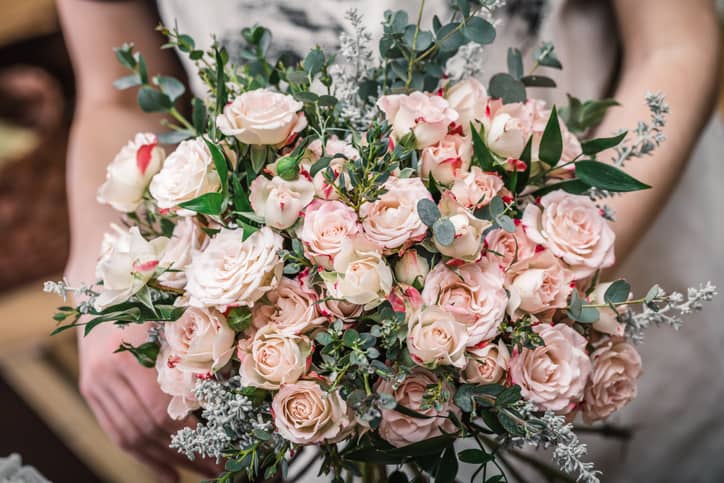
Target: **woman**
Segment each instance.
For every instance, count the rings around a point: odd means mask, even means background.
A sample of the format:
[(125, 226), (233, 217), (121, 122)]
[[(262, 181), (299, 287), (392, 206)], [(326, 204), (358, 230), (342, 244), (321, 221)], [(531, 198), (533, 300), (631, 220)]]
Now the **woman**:
[[(642, 100), (646, 90), (665, 92), (672, 111), (666, 131), (668, 142), (651, 157), (632, 161), (626, 169), (655, 189), (611, 200), (622, 221), (615, 224), (619, 257), (630, 252), (668, 200), (666, 212), (643, 240), (624, 273), (636, 275), (635, 286), (641, 292), (651, 280), (679, 289), (692, 280), (716, 277), (722, 268), (716, 252), (724, 238), (714, 210), (724, 196), (713, 180), (722, 178), (722, 164), (697, 160), (685, 177), (682, 170), (711, 113), (716, 85), (718, 26), (710, 0), (623, 0), (601, 1), (566, 0), (508, 1), (506, 17), (485, 69), (489, 73), (501, 70), (504, 49), (511, 45), (535, 46), (539, 40), (553, 40), (566, 69), (551, 74), (562, 87), (557, 93), (569, 92), (581, 98), (615, 97), (624, 107), (612, 109), (598, 129), (601, 136), (649, 117)], [(159, 19), (154, 8), (142, 1), (98, 2), (59, 0), (61, 18), (78, 79), (79, 91), (69, 155), (68, 179), (73, 242), (67, 275), (74, 282), (93, 278), (96, 251), (105, 229), (117, 215), (95, 203), (95, 190), (104, 178), (106, 162), (133, 133), (146, 129), (156, 131), (158, 119), (139, 112), (132, 92), (112, 90), (111, 81), (126, 74), (109, 53), (111, 48), (131, 39), (144, 54), (150, 71), (185, 77), (173, 52), (159, 49), (162, 39), (152, 30)], [(651, 331), (642, 350), (648, 373), (642, 380), (639, 400), (623, 413), (618, 423), (640, 426), (622, 460), (620, 441), (592, 438), (592, 459), (599, 461), (610, 481), (717, 481), (724, 475), (724, 463), (714, 456), (724, 448), (721, 404), (724, 388), (718, 336), (701, 318), (676, 335), (667, 330)], [(102, 426), (118, 443), (170, 481), (177, 477), (173, 465), (184, 459), (167, 448), (170, 433), (180, 426), (168, 419), (165, 410), (168, 401), (156, 384), (154, 371), (140, 367), (127, 353), (112, 355), (122, 340), (137, 344), (145, 338), (145, 328), (136, 326), (120, 331), (107, 325), (81, 341), (81, 389)], [(238, 30), (259, 20), (274, 30), (276, 44), (302, 52), (316, 43), (333, 46), (347, 7), (357, 7), (374, 23), (385, 8), (415, 9), (417, 1), (317, 1), (221, 0), (198, 2), (191, 0), (165, 0), (158, 3), (165, 23), (178, 19), (179, 27), (203, 44), (214, 31), (232, 52)], [(428, 12), (445, 8), (444, 2), (429, 1)], [(203, 461), (196, 467), (209, 473), (215, 469)], [(684, 176), (682, 187), (672, 195), (674, 185)], [(707, 132), (719, 133), (718, 123)]]

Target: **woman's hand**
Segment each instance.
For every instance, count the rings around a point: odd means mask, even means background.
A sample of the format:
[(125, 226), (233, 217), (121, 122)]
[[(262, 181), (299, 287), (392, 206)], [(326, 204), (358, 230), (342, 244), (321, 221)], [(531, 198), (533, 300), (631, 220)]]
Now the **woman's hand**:
[(156, 380), (156, 369), (142, 367), (129, 352), (113, 353), (124, 341), (136, 345), (144, 343), (148, 328), (144, 325), (131, 325), (122, 329), (109, 324), (96, 327), (88, 336), (80, 340), (80, 389), (103, 429), (115, 443), (149, 466), (165, 481), (178, 481), (178, 473), (174, 466), (185, 465), (209, 477), (217, 476), (221, 469), (213, 461), (201, 460), (190, 461), (184, 456), (169, 448), (170, 435), (182, 427), (195, 424), (195, 420), (175, 421), (166, 414), (170, 397), (161, 391)]

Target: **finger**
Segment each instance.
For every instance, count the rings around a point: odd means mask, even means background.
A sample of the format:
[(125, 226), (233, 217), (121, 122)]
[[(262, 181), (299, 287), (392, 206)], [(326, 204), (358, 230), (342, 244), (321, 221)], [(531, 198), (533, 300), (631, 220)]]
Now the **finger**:
[[(121, 414), (120, 410), (110, 398), (100, 398), (93, 396), (87, 399), (101, 427), (119, 447), (124, 445), (122, 438), (129, 436), (123, 436), (122, 428), (126, 427), (127, 422), (117, 421), (110, 415)], [(135, 449), (129, 447), (128, 453), (152, 469), (158, 475), (161, 480), (169, 482), (175, 482), (179, 481), (179, 475), (175, 468), (165, 463), (163, 459), (155, 458)], [(111, 408), (107, 408), (101, 400), (107, 400), (110, 404)]]

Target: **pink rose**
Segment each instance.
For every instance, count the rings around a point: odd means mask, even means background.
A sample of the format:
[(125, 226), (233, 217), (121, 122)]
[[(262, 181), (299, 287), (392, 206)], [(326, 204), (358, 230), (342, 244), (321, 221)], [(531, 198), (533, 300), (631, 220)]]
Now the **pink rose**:
[(428, 261), (423, 257), (419, 255), (415, 249), (410, 249), (405, 252), (395, 264), (394, 271), (397, 281), (409, 285), (414, 285), (421, 286), (430, 269)]
[(534, 331), (543, 339), (544, 345), (531, 349), (525, 348), (519, 353), (514, 353), (510, 363), (510, 372), (513, 383), (520, 386), (523, 398), (532, 402), (542, 409), (554, 411), (560, 414), (567, 414), (582, 400), (586, 383), (591, 372), (591, 362), (586, 351), (587, 340), (572, 328), (564, 324), (551, 325), (541, 324), (534, 327)]
[(172, 419), (179, 420), (184, 419), (190, 412), (200, 408), (200, 404), (194, 395), (194, 391), (198, 378), (198, 374), (194, 372), (181, 370), (177, 366), (178, 357), (171, 354), (168, 347), (164, 345), (158, 355), (156, 360), (157, 382), (160, 388), (163, 392), (171, 397), (167, 410), (168, 414)]
[(507, 271), (514, 263), (526, 260), (535, 255), (535, 245), (528, 238), (521, 225), (517, 225), (515, 233), (510, 233), (500, 228), (491, 230), (486, 234), (485, 241), (487, 249), (486, 254), (486, 258), (492, 262), (498, 263)]
[(194, 218), (184, 217), (178, 220), (174, 228), (172, 236), (167, 245), (159, 264), (159, 266), (168, 270), (161, 274), (158, 279), (162, 284), (169, 287), (181, 289), (185, 287), (186, 283), (186, 278), (185, 269), (191, 261), (194, 253), (201, 250), (204, 245), (207, 241), (207, 235), (198, 224)]
[(572, 290), (573, 272), (567, 269), (549, 252), (545, 251), (523, 261), (514, 264), (507, 273), (506, 280), (506, 285), (510, 293), (509, 311), (512, 313), (518, 310), (534, 314), (539, 314), (548, 310), (566, 307), (568, 298)]
[(293, 136), (306, 127), (307, 121), (303, 113), (299, 112), (303, 107), (303, 103), (297, 101), (291, 96), (267, 90), (258, 89), (244, 93), (225, 106), (222, 114), (217, 117), (217, 124), (224, 135), (236, 137), (241, 143), (257, 145), (275, 145), (287, 142)]
[(401, 178), (391, 177), (385, 182), (384, 187), (387, 191), (379, 197), (376, 201), (364, 203), (359, 211), (364, 231), (369, 238), (383, 247), (388, 253), (407, 244), (423, 240), (427, 231), (427, 226), (422, 223), (417, 211), (417, 202), (422, 199), (432, 199), (431, 195), (424, 186), (420, 178)]
[(641, 357), (631, 344), (624, 342), (614, 344), (609, 344), (596, 350), (592, 355), (593, 368), (589, 382), (586, 388), (582, 407), (584, 420), (589, 423), (606, 418), (636, 398), (637, 394), (637, 382), (641, 374)]
[(353, 323), (362, 314), (364, 307), (363, 305), (354, 304), (343, 300), (329, 299), (325, 299), (318, 304), (320, 313), (331, 321), (341, 320), (346, 323)]
[(384, 112), (388, 121), (393, 127), (393, 135), (397, 140), (411, 132), (414, 133), (418, 149), (429, 146), (441, 140), (447, 134), (449, 125), (458, 119), (458, 113), (450, 107), (448, 101), (440, 96), (428, 94), (417, 91), (407, 95), (401, 94), (381, 96), (377, 103), (378, 107)]
[(526, 233), (531, 240), (551, 250), (554, 255), (564, 260), (573, 271), (576, 279), (584, 278), (593, 274), (597, 269), (611, 267), (615, 261), (614, 252), (615, 234), (594, 203), (588, 197), (569, 194), (562, 191), (554, 191), (542, 197), (540, 207), (531, 203), (525, 209), (522, 220)]
[[(598, 309), (599, 313), (599, 319), (592, 324), (593, 329), (599, 332), (619, 337), (624, 336), (625, 326), (617, 320), (618, 313), (609, 307), (603, 307)], [(597, 304), (605, 304), (604, 294), (613, 283), (600, 283), (596, 287), (589, 296), (592, 303)], [(619, 310), (625, 310), (625, 307), (619, 307)]]
[(435, 246), (443, 255), (456, 259), (471, 261), (479, 260), (483, 244), (483, 232), (491, 225), (490, 221), (476, 218), (473, 213), (458, 202), (450, 191), (445, 191), (438, 206), (442, 216), (448, 218), (453, 225), (455, 234), (452, 244), (446, 246), (433, 239)]
[(464, 382), (472, 384), (492, 384), (502, 382), (505, 378), (509, 363), (510, 355), (505, 343), (501, 340), (494, 344), (490, 343), (485, 344), (481, 347), (476, 347), (468, 349), (469, 356), (467, 364), (463, 372), (462, 377)]
[(284, 229), (291, 227), (295, 223), (304, 209), (314, 198), (314, 187), (311, 181), (300, 175), (296, 180), (288, 181), (278, 176), (274, 176), (271, 180), (261, 174), (251, 184), (249, 198), (254, 213), (263, 218), (265, 223), (273, 228)]
[(178, 320), (164, 324), (164, 336), (172, 355), (178, 357), (177, 367), (182, 370), (205, 374), (216, 372), (228, 363), (233, 353), (233, 347), (235, 339), (235, 333), (228, 325), (225, 317), (220, 313), (212, 309), (188, 307)]
[(439, 365), (449, 365), (461, 368), (465, 366), (465, 348), (468, 342), (466, 326), (458, 322), (449, 312), (438, 306), (430, 306), (415, 314), (408, 323), (407, 346), (411, 356), (418, 364), (433, 367)]
[(283, 385), (272, 401), (272, 412), (276, 429), (283, 438), (297, 444), (303, 445), (332, 443), (340, 441), (346, 437), (354, 428), (353, 419), (345, 402), (337, 391), (325, 393), (315, 381), (300, 381), (296, 383)]
[(106, 180), (97, 192), (97, 202), (104, 204), (108, 204), (118, 211), (127, 212), (135, 211), (143, 201), (143, 196), (151, 179), (161, 168), (166, 152), (159, 146), (157, 137), (151, 133), (139, 133), (124, 146), (107, 167), (106, 174)]
[(475, 165), (470, 171), (456, 178), (450, 190), (455, 197), (457, 201), (467, 208), (479, 208), (485, 206), (503, 189), (504, 185), (503, 181), (497, 174), (485, 172)]
[(498, 328), (504, 317), (507, 304), (507, 297), (503, 284), (503, 272), (494, 264), (485, 264), (467, 263), (453, 270), (443, 263), (438, 263), (428, 275), (421, 295), (425, 306), (438, 305), (457, 320), (465, 325), (468, 337), (467, 345), (472, 346), (496, 336), (499, 332)]
[(318, 295), (311, 289), (305, 288), (299, 280), (283, 277), (277, 287), (266, 294), (263, 300), (256, 303), (253, 308), (253, 316), (252, 321), (255, 327), (260, 328), (271, 324), (281, 333), (293, 335), (305, 333), (319, 326), (328, 320), (318, 312)]
[(433, 404), (423, 407), (423, 397), (429, 385), (436, 385), (438, 381), (437, 377), (427, 369), (419, 367), (413, 370), (398, 387), (394, 388), (388, 380), (381, 379), (376, 389), (377, 393), (391, 394), (399, 405), (430, 417), (426, 419), (409, 416), (395, 410), (382, 409), (382, 420), (379, 427), (379, 434), (388, 442), (397, 447), (401, 447), (438, 436), (444, 433), (454, 433), (457, 429), (454, 424), (447, 416), (451, 412), (460, 417), (460, 411), (452, 402), (454, 390), (449, 384), (444, 383), (443, 387), (451, 393), (450, 399), (438, 412)]
[(302, 227), (299, 233), (299, 238), (304, 244), (305, 254), (311, 261), (327, 270), (331, 270), (335, 259), (346, 242), (361, 231), (357, 216), (353, 209), (338, 201), (313, 200), (305, 210)]
[(436, 144), (428, 146), (422, 150), (418, 168), (419, 175), (427, 182), (431, 175), (437, 183), (444, 185), (449, 185), (461, 174), (467, 171), (470, 166), (472, 155), (472, 144), (470, 138), (451, 134), (446, 136)]
[(275, 326), (270, 324), (262, 327), (255, 332), (251, 341), (239, 345), (238, 353), (241, 362), (240, 373), (242, 386), (250, 386), (273, 390), (279, 389), (283, 385), (295, 382), (307, 372), (308, 362), (312, 349), (312, 342), (307, 336), (286, 334), (277, 330)]
[[(349, 143), (339, 139), (334, 135), (328, 139), (323, 154), (321, 140), (317, 139), (311, 142), (307, 148), (307, 170), (324, 155), (334, 158), (329, 162), (329, 168), (332, 170), (334, 182), (339, 186), (343, 183), (350, 189), (351, 185), (348, 175), (345, 174), (346, 170), (345, 163), (349, 160), (353, 160), (359, 158), (359, 152)], [(338, 199), (338, 195), (333, 186), (329, 183), (325, 177), (326, 168), (316, 173), (312, 180), (315, 188), (316, 196), (323, 199), (332, 200)], [(342, 154), (345, 158), (339, 157), (333, 157), (338, 154)]]
[(485, 88), (479, 81), (473, 78), (468, 78), (457, 83), (447, 90), (446, 97), (450, 105), (459, 115), (457, 124), (461, 125), (466, 134), (470, 135), (470, 123), (481, 123), (487, 116), (486, 109), (489, 99)]

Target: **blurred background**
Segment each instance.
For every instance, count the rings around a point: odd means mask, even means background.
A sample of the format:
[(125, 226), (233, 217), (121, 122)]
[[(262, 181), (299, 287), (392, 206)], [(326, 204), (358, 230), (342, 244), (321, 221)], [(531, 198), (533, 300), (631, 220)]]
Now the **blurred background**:
[[(57, 296), (41, 293), (43, 280), (60, 278), (66, 258), (69, 239), (66, 208), (64, 174), (66, 145), (72, 114), (74, 83), (70, 64), (59, 29), (53, 0), (0, 0), (0, 189), (0, 458), (16, 451), (22, 455), (24, 463), (34, 466), (49, 479), (56, 482), (139, 482), (154, 481), (153, 475), (115, 447), (102, 432), (77, 391), (77, 360), (74, 333), (66, 332), (51, 339), (47, 336), (54, 326), (50, 316), (58, 302)], [(718, 114), (724, 116), (724, 97), (720, 96)], [(185, 475), (185, 480), (194, 481), (193, 475)]]

